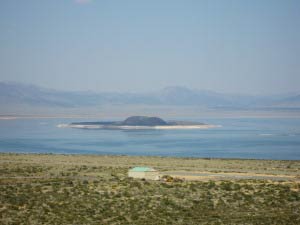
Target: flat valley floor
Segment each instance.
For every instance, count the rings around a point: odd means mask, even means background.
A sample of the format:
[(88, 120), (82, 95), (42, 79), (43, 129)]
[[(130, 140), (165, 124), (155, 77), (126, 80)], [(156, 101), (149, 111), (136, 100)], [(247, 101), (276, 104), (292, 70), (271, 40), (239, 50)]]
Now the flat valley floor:
[[(259, 160), (183, 158), (128, 156), (70, 155), (0, 153), (0, 224), (7, 224), (300, 224), (300, 161)], [(127, 178), (128, 169), (135, 166), (149, 166), (156, 169), (167, 178), (162, 181), (152, 181)]]

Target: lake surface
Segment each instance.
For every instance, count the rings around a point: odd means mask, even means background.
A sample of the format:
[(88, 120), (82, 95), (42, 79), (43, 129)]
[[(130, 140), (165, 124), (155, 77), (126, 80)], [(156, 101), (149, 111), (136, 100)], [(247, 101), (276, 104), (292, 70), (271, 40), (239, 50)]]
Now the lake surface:
[(276, 159), (300, 160), (300, 119), (249, 119), (217, 119), (193, 120), (210, 124), (221, 125), (222, 127), (204, 130), (199, 129), (187, 130), (94, 130), (63, 128), (57, 128), (58, 124), (83, 121), (94, 121), (96, 120), (74, 119), (32, 119), (0, 120), (0, 152), (33, 153), (83, 154), (106, 154), (129, 155), (145, 155), (189, 157), (230, 158)]

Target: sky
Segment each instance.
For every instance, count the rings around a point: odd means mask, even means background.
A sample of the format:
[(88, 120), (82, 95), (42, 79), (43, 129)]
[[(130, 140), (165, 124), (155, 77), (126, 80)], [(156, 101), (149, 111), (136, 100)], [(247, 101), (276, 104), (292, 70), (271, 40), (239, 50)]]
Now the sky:
[(185, 86), (190, 88), (210, 90), (221, 92), (251, 94), (266, 94), (300, 92), (300, 0), (253, 0), (249, 1), (229, 0), (105, 0), (0, 0), (0, 81), (14, 81), (34, 84), (46, 87), (65, 90), (119, 91), (142, 92), (158, 90), (167, 86)]

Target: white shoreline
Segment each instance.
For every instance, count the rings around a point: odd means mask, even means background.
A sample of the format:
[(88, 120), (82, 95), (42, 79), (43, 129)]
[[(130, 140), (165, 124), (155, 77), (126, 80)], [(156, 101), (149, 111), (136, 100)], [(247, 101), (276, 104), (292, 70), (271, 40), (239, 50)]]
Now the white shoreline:
[(14, 120), (18, 118), (19, 117), (5, 116), (0, 116), (0, 120)]
[(220, 125), (176, 125), (156, 126), (125, 126), (105, 125), (90, 125), (70, 124), (58, 124), (57, 127), (62, 128), (68, 128), (87, 129), (112, 129), (131, 130), (135, 130), (154, 129), (160, 130), (179, 129), (207, 129), (221, 127)]

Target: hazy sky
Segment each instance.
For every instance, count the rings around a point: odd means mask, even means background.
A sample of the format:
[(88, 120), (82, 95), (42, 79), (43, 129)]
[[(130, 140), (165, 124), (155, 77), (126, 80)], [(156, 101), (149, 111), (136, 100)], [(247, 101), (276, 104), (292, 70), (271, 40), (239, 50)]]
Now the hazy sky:
[(121, 91), (146, 91), (157, 90), (166, 86), (181, 85), (192, 88), (207, 89), (218, 91), (259, 94), (300, 91), (300, 0), (254, 0), (248, 1), (236, 0), (106, 0), (0, 0), (0, 81), (15, 81), (38, 84), (47, 87), (70, 90)]

